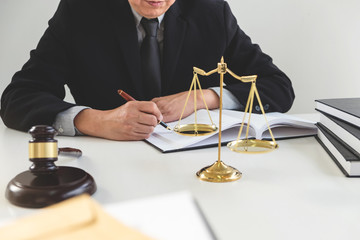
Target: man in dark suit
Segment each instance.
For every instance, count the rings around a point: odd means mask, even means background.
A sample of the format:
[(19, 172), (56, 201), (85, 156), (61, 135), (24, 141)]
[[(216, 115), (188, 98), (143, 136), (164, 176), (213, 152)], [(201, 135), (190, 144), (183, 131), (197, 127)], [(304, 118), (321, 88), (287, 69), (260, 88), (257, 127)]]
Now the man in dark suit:
[[(49, 26), (29, 60), (20, 71), (16, 73), (1, 97), (1, 117), (8, 127), (26, 131), (33, 125), (44, 124), (55, 126), (60, 133), (67, 135), (84, 134), (116, 140), (138, 140), (146, 138), (150, 135), (159, 120), (172, 121), (178, 118), (183, 106), (192, 78), (192, 67), (196, 66), (207, 71), (214, 69), (222, 56), (230, 69), (239, 76), (258, 74), (257, 87), (266, 111), (277, 111), (284, 112), (290, 109), (294, 99), (294, 95), (291, 83), (287, 76), (274, 65), (271, 58), (262, 52), (258, 45), (252, 44), (250, 39), (239, 27), (227, 3), (221, 0), (62, 0), (54, 16), (49, 22)], [(142, 17), (158, 21), (156, 37), (160, 53), (161, 75), (159, 82), (159, 94), (148, 94), (152, 89), (146, 81), (145, 68), (149, 65), (142, 63), (142, 44), (147, 34), (142, 22)], [(225, 74), (224, 108), (241, 110), (246, 103), (250, 85), (231, 78)], [(211, 76), (200, 79), (209, 108), (219, 108), (218, 90), (219, 77), (216, 73)], [(122, 89), (140, 101), (126, 102), (117, 94), (117, 89)], [(76, 104), (63, 101), (65, 94), (64, 87), (66, 83), (70, 89)], [(193, 110), (190, 106), (186, 109), (185, 116), (191, 114)], [(203, 101), (197, 101), (199, 109), (204, 107)], [(260, 112), (256, 103), (253, 112)]]

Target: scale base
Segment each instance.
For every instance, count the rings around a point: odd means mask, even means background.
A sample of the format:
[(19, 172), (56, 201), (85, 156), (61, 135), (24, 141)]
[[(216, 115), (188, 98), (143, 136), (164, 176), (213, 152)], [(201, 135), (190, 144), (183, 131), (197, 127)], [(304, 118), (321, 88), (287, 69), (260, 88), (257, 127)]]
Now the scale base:
[(235, 181), (241, 178), (242, 174), (241, 172), (234, 168), (230, 166), (228, 166), (221, 161), (218, 161), (213, 164), (209, 166), (203, 168), (196, 173), (197, 177), (201, 180), (211, 182), (228, 182)]
[(32, 208), (42, 208), (72, 197), (85, 193), (92, 194), (96, 191), (96, 185), (93, 177), (81, 169), (70, 167), (58, 167), (57, 171), (50, 174), (36, 175), (30, 171), (26, 171), (19, 174), (10, 181), (6, 189), (6, 198), (13, 204), (21, 207)]

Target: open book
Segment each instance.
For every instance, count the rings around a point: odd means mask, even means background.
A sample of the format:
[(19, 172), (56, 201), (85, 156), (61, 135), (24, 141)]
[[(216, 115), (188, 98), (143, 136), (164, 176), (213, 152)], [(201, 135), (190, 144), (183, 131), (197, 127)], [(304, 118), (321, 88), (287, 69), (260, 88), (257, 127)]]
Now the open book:
[[(218, 142), (218, 131), (205, 136), (196, 136), (196, 137), (180, 135), (172, 131), (168, 131), (161, 126), (157, 126), (152, 134), (146, 141), (164, 153), (209, 147), (217, 146)], [(317, 135), (317, 128), (314, 122), (302, 119), (282, 113), (275, 112), (273, 113), (266, 113), (266, 119), (267, 119), (275, 139), (279, 139), (299, 137), (312, 136)], [(222, 119), (222, 143), (224, 144), (237, 139), (244, 113), (239, 111), (223, 110)], [(248, 138), (265, 139), (271, 139), (264, 116), (261, 114), (256, 114), (252, 113), (251, 115), (249, 133)], [(206, 110), (197, 110), (197, 123), (212, 124)], [(210, 114), (214, 124), (218, 126), (219, 120), (219, 110), (212, 110)], [(194, 123), (194, 113), (186, 118), (182, 119), (180, 124), (190, 124)], [(247, 124), (245, 124), (242, 132), (241, 139), (245, 137)], [(177, 125), (178, 121), (169, 123), (168, 124), (172, 129)], [(247, 123), (249, 114), (248, 113), (244, 122)]]

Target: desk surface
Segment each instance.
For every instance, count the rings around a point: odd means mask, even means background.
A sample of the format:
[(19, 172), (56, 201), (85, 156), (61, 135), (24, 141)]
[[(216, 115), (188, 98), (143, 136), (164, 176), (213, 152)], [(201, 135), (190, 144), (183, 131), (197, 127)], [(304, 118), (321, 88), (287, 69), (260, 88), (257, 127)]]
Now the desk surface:
[[(96, 180), (98, 189), (93, 198), (102, 204), (112, 203), (184, 190), (190, 191), (198, 202), (217, 237), (222, 240), (237, 239), (360, 239), (360, 178), (346, 178), (327, 154), (313, 137), (284, 140), (278, 141), (280, 148), (270, 153), (254, 155), (241, 154), (232, 152), (226, 147), (222, 147), (222, 161), (240, 170), (244, 174), (239, 181), (228, 183), (209, 183), (198, 180), (195, 175), (196, 171), (217, 161), (217, 148), (211, 148), (191, 151), (163, 154), (143, 141), (135, 142), (120, 142), (88, 137), (65, 137), (57, 136), (59, 147), (71, 147), (80, 148), (84, 155), (78, 159), (60, 157), (56, 164), (81, 168), (90, 173)], [(28, 141), (32, 138), (29, 134), (6, 128), (1, 122), (0, 127), (0, 190), (3, 194), (0, 200), (0, 220), (8, 220), (35, 211), (16, 207), (10, 204), (4, 196), (6, 185), (17, 174), (28, 169), (30, 165), (28, 158)], [(315, 118), (315, 115), (299, 115), (306, 118)]]

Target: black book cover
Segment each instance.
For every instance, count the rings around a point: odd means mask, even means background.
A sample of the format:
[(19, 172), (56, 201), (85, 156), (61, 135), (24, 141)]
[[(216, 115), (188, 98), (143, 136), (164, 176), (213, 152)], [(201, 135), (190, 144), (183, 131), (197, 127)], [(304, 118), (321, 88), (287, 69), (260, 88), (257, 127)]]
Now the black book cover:
[(360, 118), (360, 98), (336, 98), (332, 99), (326, 99), (314, 100), (316, 101), (346, 113), (355, 117)]
[[(330, 142), (343, 157), (347, 162), (349, 162), (360, 161), (360, 156), (359, 156), (349, 149), (339, 138), (328, 129), (320, 123), (316, 124), (321, 132)], [(348, 177), (360, 177), (360, 173), (356, 175), (349, 175), (349, 174), (340, 163), (339, 161), (329, 149), (321, 140), (317, 135), (316, 138), (320, 144), (325, 150), (329, 155), (344, 174)]]
[[(356, 126), (352, 124), (342, 120), (338, 118), (324, 112), (318, 109), (315, 110), (319, 111), (319, 112), (324, 115), (331, 120), (344, 129), (349, 133), (355, 137), (360, 140), (360, 127)], [(359, 107), (360, 109), (360, 106)]]

